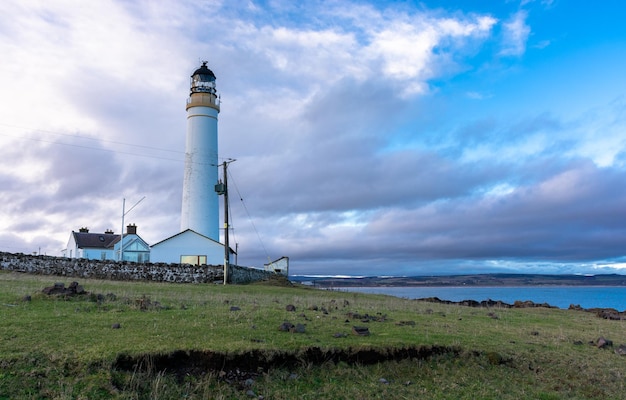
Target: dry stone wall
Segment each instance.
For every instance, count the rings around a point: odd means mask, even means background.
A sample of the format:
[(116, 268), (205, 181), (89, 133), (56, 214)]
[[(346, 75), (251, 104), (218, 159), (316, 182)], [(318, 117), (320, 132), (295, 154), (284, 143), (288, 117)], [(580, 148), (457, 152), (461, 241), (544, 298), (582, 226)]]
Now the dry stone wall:
[[(202, 283), (223, 282), (223, 266), (193, 266), (185, 264), (144, 263), (120, 262), (105, 260), (72, 259), (60, 257), (28, 255), (24, 254), (0, 253), (0, 269), (10, 271), (46, 275), (115, 280), (130, 281), (135, 280), (180, 283)], [(229, 266), (229, 283), (248, 283), (267, 279), (275, 274), (269, 271), (239, 266)]]

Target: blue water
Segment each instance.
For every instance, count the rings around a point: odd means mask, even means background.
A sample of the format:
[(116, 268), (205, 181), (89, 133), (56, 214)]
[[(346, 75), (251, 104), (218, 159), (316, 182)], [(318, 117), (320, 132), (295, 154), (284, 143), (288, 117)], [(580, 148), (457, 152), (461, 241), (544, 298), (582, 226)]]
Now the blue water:
[(571, 304), (579, 305), (584, 308), (612, 308), (622, 311), (626, 311), (626, 287), (607, 287), (549, 286), (547, 287), (348, 287), (338, 288), (339, 290), (391, 295), (398, 297), (411, 299), (431, 297), (437, 297), (442, 300), (458, 301), (467, 300), (481, 301), (490, 299), (495, 301), (499, 300), (511, 304), (518, 300), (524, 301), (529, 300), (535, 303), (546, 303), (566, 310)]

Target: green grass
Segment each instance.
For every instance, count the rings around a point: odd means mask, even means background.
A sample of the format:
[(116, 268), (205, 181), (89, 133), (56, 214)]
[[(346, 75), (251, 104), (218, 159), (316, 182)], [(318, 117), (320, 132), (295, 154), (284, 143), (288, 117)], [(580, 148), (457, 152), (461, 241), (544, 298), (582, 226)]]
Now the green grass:
[[(0, 272), (0, 399), (166, 399), (173, 398), (248, 399), (248, 389), (267, 399), (391, 399), (557, 399), (622, 398), (626, 387), (626, 357), (588, 344), (603, 335), (617, 345), (626, 343), (626, 321), (606, 321), (585, 312), (542, 308), (522, 309), (486, 309), (427, 303), (382, 296), (267, 285), (226, 286), (78, 280), (92, 295), (69, 299), (48, 297), (40, 291), (56, 282), (70, 283), (74, 279)], [(160, 356), (180, 351), (217, 354), (227, 360), (239, 355), (239, 375), (232, 377), (236, 368), (195, 368), (187, 371), (171, 362), (165, 372), (156, 367)], [(432, 348), (449, 349), (428, 357), (402, 357), (370, 364), (328, 361), (334, 356), (374, 353), (383, 356), (404, 349)], [(278, 328), (283, 321), (306, 324), (306, 333), (279, 332)], [(120, 356), (143, 361), (141, 368), (114, 368)], [(250, 368), (246, 358), (266, 360), (292, 359), (288, 364), (263, 363), (263, 368)], [(349, 318), (348, 313), (375, 315), (380, 321), (363, 322)], [(350, 334), (353, 325), (367, 326), (372, 335), (363, 337)], [(310, 350), (322, 355), (321, 360), (309, 358)], [(97, 302), (96, 294), (115, 294)], [(296, 305), (296, 312), (285, 311), (286, 304)], [(32, 295), (32, 301), (21, 301), (24, 295)], [(112, 329), (112, 324), (121, 324), (121, 329)], [(340, 332), (346, 337), (333, 337)]]

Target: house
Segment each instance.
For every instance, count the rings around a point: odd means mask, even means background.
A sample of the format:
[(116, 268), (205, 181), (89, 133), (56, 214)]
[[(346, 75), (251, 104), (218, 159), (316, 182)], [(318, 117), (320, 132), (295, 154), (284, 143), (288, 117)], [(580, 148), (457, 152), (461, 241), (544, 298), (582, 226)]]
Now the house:
[(289, 257), (284, 256), (267, 264), (264, 264), (264, 269), (267, 271), (275, 272), (275, 273), (284, 275), (285, 276), (289, 276)]
[[(191, 229), (187, 229), (181, 232), (159, 242), (151, 246), (151, 255), (153, 262), (171, 263), (197, 265), (223, 265), (225, 257), (224, 245), (208, 237), (198, 233)], [(233, 251), (229, 248), (229, 264), (232, 259)]]
[[(122, 256), (124, 261), (143, 263), (150, 261), (150, 247), (137, 233), (137, 226), (133, 224), (127, 226), (127, 231), (124, 235), (114, 234), (113, 230), (108, 230), (103, 233), (91, 233), (88, 228), (84, 227), (80, 228), (78, 232), (72, 231), (66, 248), (63, 252), (63, 256), (69, 258), (80, 258), (96, 260), (110, 260), (114, 261), (119, 260)], [(123, 251), (119, 250), (123, 245)]]

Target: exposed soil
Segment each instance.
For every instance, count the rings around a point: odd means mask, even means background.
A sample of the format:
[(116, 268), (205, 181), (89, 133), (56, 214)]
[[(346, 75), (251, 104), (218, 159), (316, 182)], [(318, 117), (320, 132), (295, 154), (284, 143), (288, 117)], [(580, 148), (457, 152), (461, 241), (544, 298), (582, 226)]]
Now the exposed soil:
[(411, 359), (427, 359), (434, 356), (447, 355), (458, 357), (461, 352), (460, 348), (444, 346), (415, 346), (406, 348), (368, 349), (353, 350), (349, 349), (322, 349), (315, 347), (308, 348), (297, 352), (284, 352), (255, 350), (239, 354), (229, 354), (207, 351), (177, 351), (166, 354), (146, 354), (137, 356), (123, 355), (118, 356), (113, 365), (113, 369), (128, 372), (166, 373), (176, 375), (180, 380), (186, 376), (201, 376), (210, 372), (221, 373), (225, 376), (238, 376), (243, 377), (256, 374), (260, 371), (265, 371), (275, 368), (289, 368), (308, 363), (319, 365), (327, 362), (369, 365), (385, 361)]

